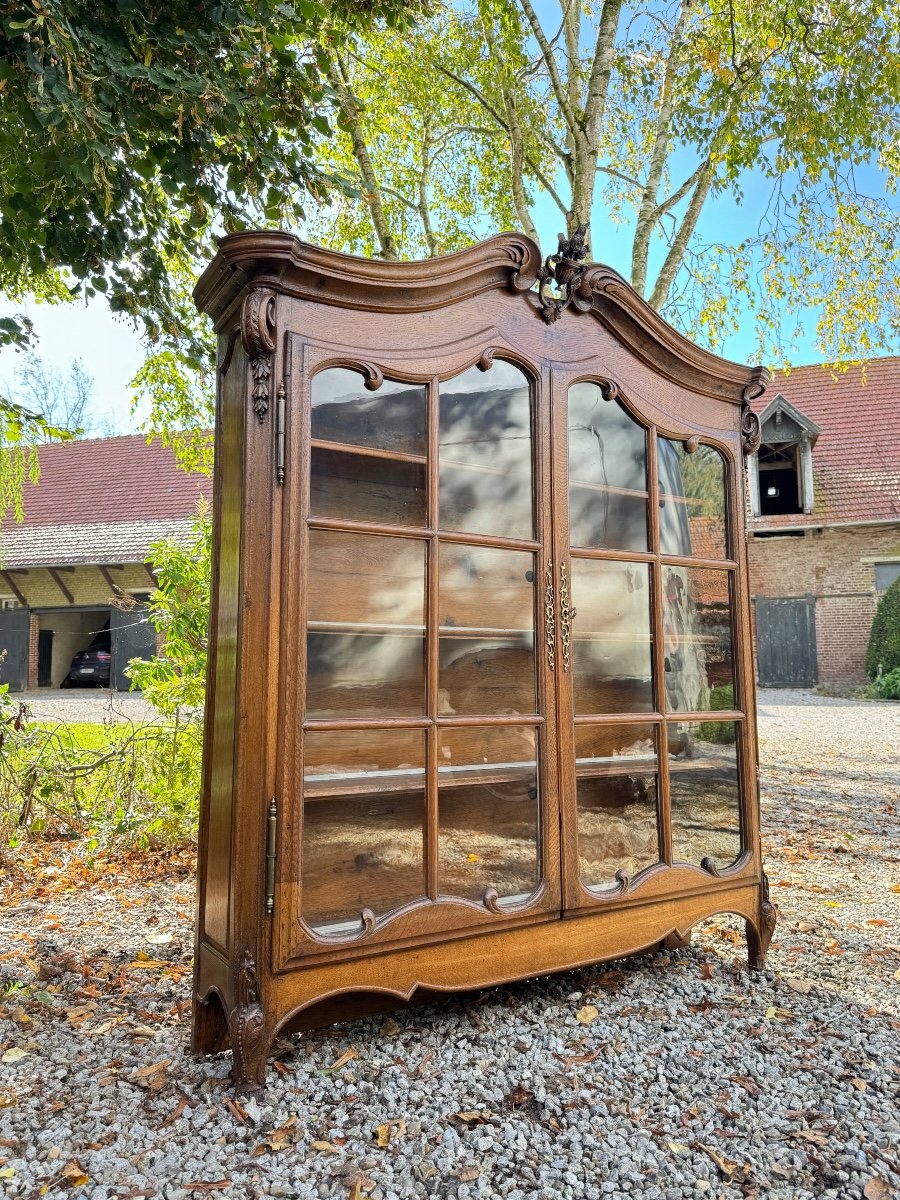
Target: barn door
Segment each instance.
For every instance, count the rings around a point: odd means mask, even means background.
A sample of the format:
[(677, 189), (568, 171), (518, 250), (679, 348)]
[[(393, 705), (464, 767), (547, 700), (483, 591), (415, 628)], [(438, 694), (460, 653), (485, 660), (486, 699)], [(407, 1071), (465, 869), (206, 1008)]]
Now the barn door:
[(760, 686), (813, 686), (818, 680), (814, 598), (768, 598), (756, 597), (756, 616), (758, 672)]
[(0, 683), (8, 683), (10, 693), (25, 690), (28, 678), (30, 614), (29, 609), (24, 608), (0, 609)]
[(111, 685), (120, 691), (129, 691), (132, 682), (125, 671), (129, 663), (134, 657), (148, 660), (153, 657), (156, 647), (156, 631), (149, 619), (146, 605), (139, 603), (125, 611), (114, 606), (111, 610), (111, 623), (112, 668)]

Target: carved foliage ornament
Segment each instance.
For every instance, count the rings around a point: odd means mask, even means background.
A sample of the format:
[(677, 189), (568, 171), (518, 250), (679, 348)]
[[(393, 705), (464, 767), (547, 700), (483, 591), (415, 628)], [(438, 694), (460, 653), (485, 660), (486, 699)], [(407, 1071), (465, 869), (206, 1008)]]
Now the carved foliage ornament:
[(245, 950), (242, 954), (238, 966), (235, 987), (235, 1006), (231, 1011), (229, 1022), (233, 1055), (233, 1079), (238, 1088), (252, 1087), (256, 1081), (261, 1056), (265, 1057), (266, 1041), (265, 1020), (259, 997), (255, 962), (249, 951)]
[(244, 347), (249, 359), (253, 382), (251, 395), (254, 410), (261, 424), (269, 407), (271, 390), (272, 357), (275, 347), (275, 293), (271, 288), (253, 288), (245, 297), (241, 312), (241, 333)]
[[(563, 234), (559, 234), (559, 246), (557, 252), (548, 256), (538, 274), (539, 295), (543, 316), (548, 325), (554, 323), (571, 304), (585, 312), (592, 304), (590, 288), (583, 295), (581, 286), (586, 268), (584, 261), (589, 251), (585, 238), (587, 225), (581, 224), (568, 239)], [(550, 291), (551, 285), (555, 285), (557, 292), (556, 296)]]
[(764, 389), (764, 384), (760, 385), (751, 383), (743, 389), (742, 395), (741, 435), (744, 454), (748, 456), (757, 452), (761, 443), (761, 427), (759, 417), (750, 407), (751, 401), (759, 396)]

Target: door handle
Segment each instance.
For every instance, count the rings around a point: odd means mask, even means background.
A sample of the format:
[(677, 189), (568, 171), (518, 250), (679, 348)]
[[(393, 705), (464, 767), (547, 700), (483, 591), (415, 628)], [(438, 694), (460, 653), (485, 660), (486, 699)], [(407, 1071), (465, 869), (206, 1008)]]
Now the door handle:
[(556, 619), (553, 578), (553, 562), (548, 560), (545, 577), (545, 603), (544, 607), (545, 627), (545, 642), (548, 667), (551, 672), (555, 671), (556, 635)]

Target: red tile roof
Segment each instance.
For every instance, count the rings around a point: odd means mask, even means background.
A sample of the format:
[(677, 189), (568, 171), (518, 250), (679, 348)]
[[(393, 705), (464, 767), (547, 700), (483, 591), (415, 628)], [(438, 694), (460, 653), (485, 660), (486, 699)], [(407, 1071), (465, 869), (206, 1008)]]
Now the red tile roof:
[(834, 378), (828, 368), (817, 365), (796, 368), (787, 375), (775, 375), (764, 396), (754, 402), (754, 409), (760, 414), (779, 393), (822, 429), (812, 452), (814, 483), (814, 512), (750, 518), (751, 529), (761, 529), (894, 520), (900, 523), (900, 356), (872, 360), (865, 369), (854, 367)]
[[(42, 446), (39, 452), (41, 475), (39, 485), (27, 484), (24, 491), (25, 527), (132, 522), (193, 516), (200, 496), (211, 498), (211, 480), (204, 476), (190, 475), (178, 468), (174, 454), (157, 439), (149, 443), (142, 434)], [(14, 527), (8, 514), (5, 527), (11, 531)]]

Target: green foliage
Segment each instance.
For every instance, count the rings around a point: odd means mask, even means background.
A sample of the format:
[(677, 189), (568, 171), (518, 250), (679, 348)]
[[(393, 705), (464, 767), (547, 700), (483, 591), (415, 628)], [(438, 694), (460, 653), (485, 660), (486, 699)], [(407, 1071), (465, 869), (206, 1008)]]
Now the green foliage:
[(203, 706), (208, 639), (210, 591), (211, 518), (206, 504), (201, 504), (195, 524), (191, 544), (185, 548), (163, 540), (150, 547), (158, 586), (149, 599), (149, 616), (157, 631), (164, 635), (163, 653), (147, 661), (136, 659), (129, 664), (128, 673), (134, 686), (141, 689), (146, 698), (164, 715), (194, 717)]
[(876, 698), (887, 700), (900, 700), (900, 666), (875, 678), (871, 685), (872, 692)]
[[(734, 743), (736, 738), (734, 721), (725, 721), (721, 722), (700, 722), (699, 737), (701, 741), (719, 744)], [(709, 703), (709, 711), (726, 711), (734, 709), (734, 697), (733, 686), (729, 684), (713, 687), (710, 692)]]
[(198, 725), (178, 721), (144, 724), (70, 725), (32, 721), (24, 706), (11, 702), (4, 684), (0, 688), (0, 836), (11, 846), (29, 837), (78, 839), (93, 847), (114, 838), (139, 845), (182, 842), (195, 834), (202, 761)]
[(900, 665), (900, 580), (895, 580), (885, 591), (879, 601), (872, 627), (866, 655), (866, 670), (871, 679), (875, 679), (880, 673), (885, 674), (893, 673)]
[[(761, 349), (778, 362), (790, 356), (794, 312), (815, 308), (822, 351), (832, 361), (859, 360), (893, 345), (900, 308), (900, 221), (894, 193), (900, 159), (896, 114), (900, 105), (900, 9), (877, 0), (790, 0), (774, 6), (743, 0), (650, 6), (613, 0), (535, 5), (529, 0), (471, 0), (463, 5), (446, 3), (404, 43), (375, 32), (325, 39), (341, 105), (339, 135), (316, 147), (322, 169), (352, 176), (358, 192), (312, 219), (311, 231), (340, 248), (398, 258), (437, 253), (512, 224), (530, 231), (541, 192), (558, 207), (560, 226), (571, 229), (599, 205), (621, 228), (632, 255), (631, 282), (677, 326), (714, 347), (754, 311)], [(726, 235), (710, 244), (697, 235), (700, 213), (713, 204), (733, 214)]]
[(37, 447), (42, 443), (53, 440), (70, 441), (78, 431), (67, 430), (52, 424), (42, 414), (31, 411), (0, 396), (0, 524), (10, 511), (16, 521), (22, 521), (24, 514), (22, 504), (23, 487), (27, 479), (36, 484), (39, 479), (39, 465)]
[[(323, 58), (314, 41), (329, 9), (317, 0), (231, 0), (225, 4), (184, 0), (44, 0), (40, 5), (4, 0), (0, 4), (0, 289), (10, 295), (70, 284), (79, 295), (106, 294), (111, 308), (142, 321), (151, 339), (176, 332), (178, 316), (166, 263), (174, 252), (205, 258), (211, 222), (221, 219), (227, 229), (297, 220), (307, 191), (323, 196), (334, 182), (314, 163), (312, 137), (328, 135), (328, 98), (322, 75)], [(350, 0), (341, 6), (343, 21), (400, 20), (408, 5), (401, 0)], [(20, 319), (0, 321), (0, 343), (23, 343), (30, 331)]]

